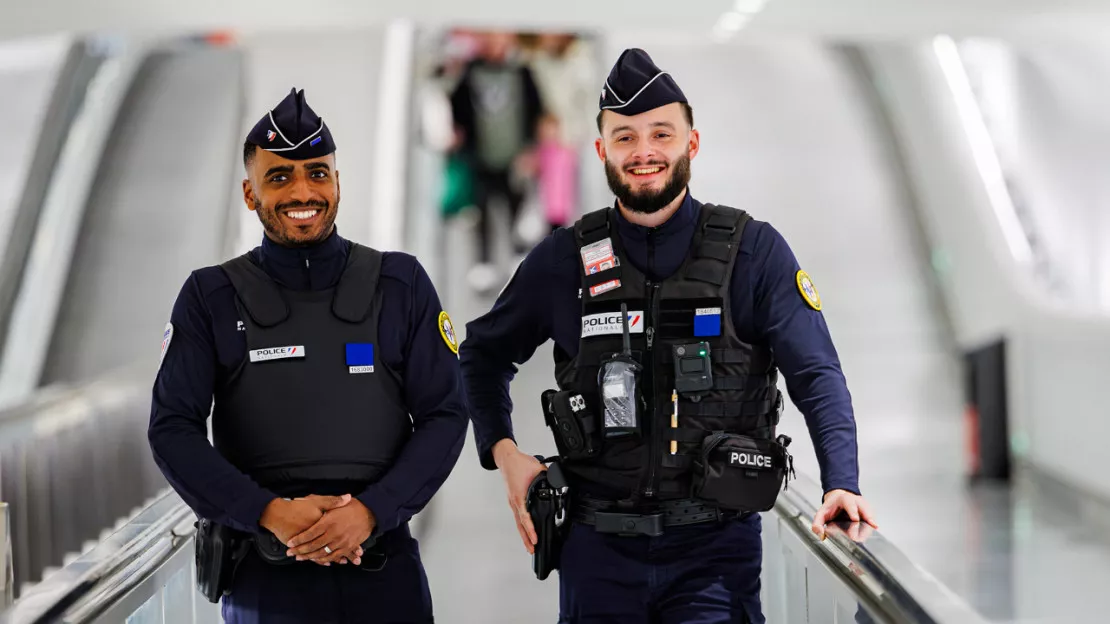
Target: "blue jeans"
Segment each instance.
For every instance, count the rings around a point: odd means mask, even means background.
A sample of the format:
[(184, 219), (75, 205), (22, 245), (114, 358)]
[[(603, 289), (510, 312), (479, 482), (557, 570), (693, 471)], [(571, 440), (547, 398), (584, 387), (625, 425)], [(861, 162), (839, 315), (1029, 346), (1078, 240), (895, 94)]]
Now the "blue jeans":
[(251, 551), (239, 566), (234, 579), (231, 594), (223, 599), (222, 612), (226, 624), (281, 624), (432, 623), (432, 603), (427, 578), (420, 558), (418, 544), (409, 534), (406, 526), (401, 526), (383, 540), (389, 559), (381, 571), (366, 571), (347, 564), (325, 567), (309, 562), (298, 562), (285, 565), (269, 565)]
[(745, 518), (681, 527), (668, 527), (661, 537), (626, 537), (599, 533), (590, 525), (575, 523), (570, 529), (562, 550), (560, 568), (560, 624), (685, 624), (764, 623), (759, 596), (762, 552), (760, 515), (753, 514)]

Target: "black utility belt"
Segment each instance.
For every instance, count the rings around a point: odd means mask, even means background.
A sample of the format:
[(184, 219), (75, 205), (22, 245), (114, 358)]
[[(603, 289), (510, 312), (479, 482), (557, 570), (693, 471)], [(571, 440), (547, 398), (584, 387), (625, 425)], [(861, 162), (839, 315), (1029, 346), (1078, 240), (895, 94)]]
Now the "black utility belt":
[(574, 521), (594, 526), (597, 532), (631, 536), (662, 536), (665, 528), (720, 522), (725, 519), (746, 517), (748, 512), (731, 512), (697, 499), (685, 499), (660, 502), (649, 509), (623, 509), (617, 502), (581, 496), (575, 499), (571, 516)]
[[(752, 513), (768, 511), (773, 508), (781, 490), (788, 487), (789, 479), (794, 477), (793, 459), (787, 449), (791, 441), (788, 436), (780, 435), (772, 440), (723, 431), (702, 433), (698, 451), (691, 454), (688, 467), (682, 470), (690, 479), (689, 489), (674, 490), (679, 496), (689, 496), (684, 500), (660, 502), (658, 508), (645, 513), (637, 510), (625, 518), (619, 514), (629, 515), (628, 509), (612, 509), (602, 501), (588, 498), (575, 504), (571, 512), (571, 518), (597, 526), (599, 531), (653, 535), (658, 534), (664, 527), (720, 520), (723, 514)], [(585, 465), (595, 460), (584, 460)]]

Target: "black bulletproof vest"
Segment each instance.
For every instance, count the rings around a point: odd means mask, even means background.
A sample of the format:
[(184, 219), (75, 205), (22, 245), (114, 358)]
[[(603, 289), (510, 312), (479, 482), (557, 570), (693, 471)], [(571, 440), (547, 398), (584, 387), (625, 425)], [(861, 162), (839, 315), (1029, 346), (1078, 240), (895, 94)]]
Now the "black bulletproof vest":
[[(587, 492), (636, 501), (690, 497), (690, 463), (708, 432), (719, 431), (772, 439), (782, 405), (773, 358), (769, 348), (746, 343), (738, 337), (732, 322), (730, 283), (741, 237), (750, 215), (737, 209), (707, 204), (702, 207), (690, 251), (676, 273), (661, 282), (652, 282), (636, 269), (623, 251), (612, 208), (587, 214), (573, 226), (579, 248), (609, 238), (619, 265), (591, 275), (582, 274), (582, 330), (577, 357), (571, 358), (556, 348), (556, 376), (560, 389), (582, 393), (593, 412), (601, 412), (598, 372), (607, 357), (622, 350), (623, 338), (619, 328), (621, 303), (627, 304), (633, 357), (644, 366), (640, 386), (643, 410), (642, 435), (632, 440), (604, 440), (598, 457), (566, 463), (563, 470)], [(693, 398), (679, 397), (677, 430), (671, 427), (672, 394), (675, 384), (673, 345), (709, 342), (714, 388)], [(712, 333), (694, 317), (719, 311), (719, 335), (694, 335)], [(619, 288), (591, 296), (590, 287), (620, 279)], [(678, 442), (676, 455), (670, 453), (671, 439)]]
[(381, 265), (381, 252), (352, 243), (344, 271), (336, 287), (318, 291), (295, 291), (280, 286), (244, 254), (221, 265), (234, 286), (238, 311), (245, 327), (247, 351), (243, 361), (216, 392), (213, 419), (214, 445), (226, 459), (261, 485), (283, 496), (354, 492), (379, 479), (398, 454), (412, 430), (399, 376), (380, 361), (376, 352), (382, 296), (377, 288)]

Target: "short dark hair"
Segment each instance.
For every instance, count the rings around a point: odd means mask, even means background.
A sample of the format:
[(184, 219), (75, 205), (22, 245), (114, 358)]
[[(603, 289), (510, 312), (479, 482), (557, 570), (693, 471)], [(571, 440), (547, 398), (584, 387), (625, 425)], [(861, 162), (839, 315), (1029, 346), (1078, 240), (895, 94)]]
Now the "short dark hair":
[(243, 162), (245, 168), (249, 168), (255, 156), (258, 146), (246, 140), (243, 147)]
[[(687, 103), (684, 102), (680, 103), (684, 113), (685, 118), (691, 128), (694, 128), (694, 123), (692, 107)], [(596, 123), (599, 134), (602, 132), (602, 117), (604, 110), (598, 112), (596, 119)]]

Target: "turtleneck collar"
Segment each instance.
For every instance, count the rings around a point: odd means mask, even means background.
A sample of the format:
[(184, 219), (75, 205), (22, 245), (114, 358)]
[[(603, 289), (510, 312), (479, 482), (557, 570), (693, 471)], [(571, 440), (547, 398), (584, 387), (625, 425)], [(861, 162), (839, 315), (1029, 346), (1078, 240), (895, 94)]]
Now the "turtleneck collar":
[(659, 242), (678, 233), (689, 233), (689, 228), (697, 223), (700, 206), (693, 198), (689, 188), (687, 187), (684, 199), (674, 214), (664, 223), (655, 227), (648, 227), (634, 224), (628, 221), (618, 207), (617, 211), (617, 223), (618, 231), (623, 238), (630, 241), (643, 242), (651, 235), (654, 241)]
[(348, 244), (346, 240), (338, 235), (338, 229), (334, 228), (331, 234), (321, 242), (303, 247), (284, 247), (265, 235), (259, 250), (259, 262), (263, 269), (283, 286), (296, 290), (317, 290), (332, 287), (337, 283), (346, 263)]

